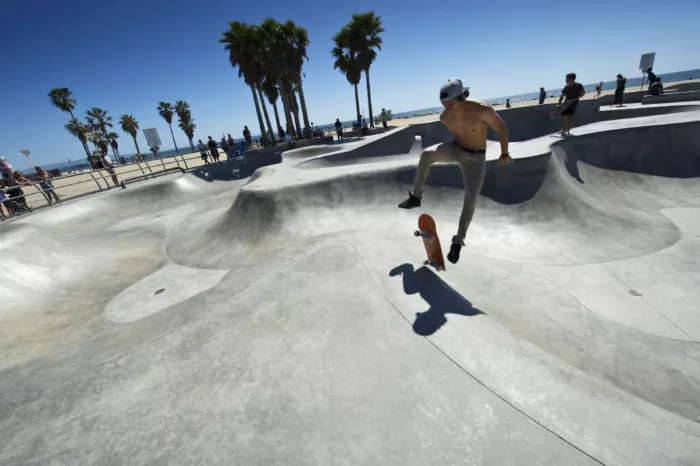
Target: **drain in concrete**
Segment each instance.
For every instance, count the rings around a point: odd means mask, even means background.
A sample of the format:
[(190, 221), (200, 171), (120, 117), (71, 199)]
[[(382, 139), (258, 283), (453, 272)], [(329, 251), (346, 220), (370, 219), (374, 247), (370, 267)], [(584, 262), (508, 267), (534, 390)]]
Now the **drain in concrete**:
[(628, 292), (629, 294), (634, 296), (641, 297), (643, 294), (639, 291), (633, 289), (629, 289)]
[(161, 288), (157, 290), (153, 293), (156, 295), (163, 293), (165, 290), (165, 288)]

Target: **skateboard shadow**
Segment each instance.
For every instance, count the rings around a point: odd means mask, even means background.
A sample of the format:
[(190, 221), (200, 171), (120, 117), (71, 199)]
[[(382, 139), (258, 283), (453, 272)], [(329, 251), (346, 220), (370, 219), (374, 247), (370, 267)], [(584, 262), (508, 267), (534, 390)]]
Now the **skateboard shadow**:
[(431, 270), (426, 267), (422, 267), (417, 270), (410, 264), (406, 263), (392, 269), (388, 275), (393, 276), (401, 275), (403, 279), (403, 287), (406, 294), (419, 294), (430, 306), (428, 310), (416, 314), (416, 318), (413, 324), (414, 333), (424, 336), (432, 335), (447, 322), (446, 314), (450, 313), (465, 316), (474, 316), (484, 313), (475, 307), (470, 302), (443, 281)]

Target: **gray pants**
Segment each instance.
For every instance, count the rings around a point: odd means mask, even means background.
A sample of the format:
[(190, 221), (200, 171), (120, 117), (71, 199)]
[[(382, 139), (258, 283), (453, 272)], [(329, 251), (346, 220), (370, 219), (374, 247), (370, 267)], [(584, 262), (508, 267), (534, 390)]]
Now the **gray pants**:
[(472, 154), (454, 143), (444, 142), (427, 148), (421, 153), (414, 184), (413, 196), (422, 198), (426, 179), (431, 166), (434, 162), (450, 162), (459, 164), (463, 175), (465, 190), (464, 201), (457, 234), (452, 239), (453, 243), (464, 245), (468, 228), (473, 217), (478, 195), (483, 183), (485, 172), (485, 154)]

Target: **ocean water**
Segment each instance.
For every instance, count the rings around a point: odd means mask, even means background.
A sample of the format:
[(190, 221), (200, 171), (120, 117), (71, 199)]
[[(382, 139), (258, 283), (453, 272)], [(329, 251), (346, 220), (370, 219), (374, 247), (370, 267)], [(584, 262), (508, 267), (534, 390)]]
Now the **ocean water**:
[[(536, 100), (539, 98), (539, 89), (530, 93), (483, 99), (492, 105), (505, 104), (507, 98), (512, 103)], [(45, 170), (58, 169), (65, 173), (74, 170), (86, 169), (90, 167), (85, 158), (71, 160), (72, 163), (64, 162), (41, 165)], [(656, 74), (665, 82), (670, 82), (696, 79), (700, 79), (700, 69)], [(439, 112), (443, 109), (442, 105), (434, 107), (395, 113), (393, 114), (393, 118), (406, 118), (432, 114)], [(642, 79), (641, 75), (636, 77), (627, 76), (627, 89), (636, 90), (640, 88)], [(124, 142), (121, 155), (130, 161), (134, 154), (128, 152), (128, 141)], [(547, 96), (558, 96), (561, 92), (563, 86), (558, 88), (546, 89)], [(334, 122), (317, 126), (325, 131), (334, 133)], [(603, 82), (603, 90), (615, 90), (615, 81)], [(167, 157), (175, 155), (177, 151), (173, 150), (161, 150), (160, 157)], [(583, 85), (587, 92), (594, 92), (597, 83)], [(183, 147), (178, 147), (181, 154), (192, 152), (188, 144)], [(354, 124), (352, 120), (342, 121), (344, 127), (348, 127)], [(34, 173), (33, 167), (21, 171), (29, 173)], [(110, 157), (116, 162), (114, 157), (110, 149)], [(241, 143), (242, 139), (235, 139), (236, 143)], [(152, 158), (152, 154), (148, 152), (148, 159)], [(260, 135), (253, 135), (254, 140)]]

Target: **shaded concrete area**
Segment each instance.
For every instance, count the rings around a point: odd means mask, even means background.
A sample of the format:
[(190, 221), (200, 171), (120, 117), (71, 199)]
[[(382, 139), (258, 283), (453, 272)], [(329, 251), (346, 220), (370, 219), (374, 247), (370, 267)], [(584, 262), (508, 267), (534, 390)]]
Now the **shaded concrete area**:
[(490, 141), (486, 178), (460, 263), (439, 274), (421, 266), (425, 251), (412, 234), (419, 213), (433, 214), (443, 239), (455, 231), (462, 200), (462, 178), (456, 165), (436, 164), (430, 174), (422, 208), (412, 212), (395, 208), (412, 184), (419, 149), (431, 135), (414, 128), (397, 129), (362, 140), (271, 155), (247, 175), (234, 175), (231, 163), (84, 199), (0, 225), (0, 295), (0, 464), (46, 463), (69, 464), (405, 464), (694, 465), (700, 461), (700, 265), (700, 112), (686, 109), (670, 114), (604, 121), (577, 128), (567, 140), (544, 135), (513, 144), (514, 165), (498, 168)]

